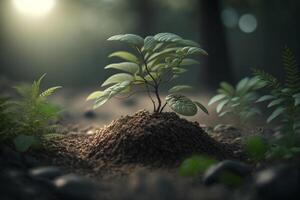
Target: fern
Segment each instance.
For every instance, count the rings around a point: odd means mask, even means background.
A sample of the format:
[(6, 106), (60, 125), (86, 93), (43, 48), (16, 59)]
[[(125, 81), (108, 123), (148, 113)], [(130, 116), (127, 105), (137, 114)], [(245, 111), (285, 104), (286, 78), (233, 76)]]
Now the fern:
[(40, 141), (43, 139), (43, 135), (48, 134), (53, 131), (51, 123), (57, 119), (59, 111), (58, 107), (50, 103), (47, 98), (54, 93), (58, 89), (62, 86), (52, 87), (41, 92), (41, 83), (45, 75), (45, 74), (38, 79), (34, 81), (31, 85), (24, 85), (16, 86), (15, 88), (20, 97), (17, 101), (10, 101), (8, 102), (10, 106), (9, 109), (14, 117), (11, 118), (13, 126), (13, 131), (16, 135), (13, 141), (15, 145), (17, 150), (22, 151), (27, 151), (31, 147), (35, 147), (40, 145)]
[(275, 143), (280, 146), (286, 148), (292, 148), (296, 146), (300, 146), (300, 92), (299, 94), (300, 86), (300, 76), (295, 57), (292, 52), (289, 48), (285, 47), (282, 54), (282, 59), (283, 67), (285, 71), (285, 81), (281, 82), (276, 78), (272, 75), (265, 72), (261, 70), (255, 70), (254, 73), (259, 79), (266, 82), (269, 90), (268, 94), (258, 99), (257, 102), (269, 101), (268, 105), (267, 107), (272, 109), (272, 114), (268, 117), (267, 121), (268, 123), (272, 121), (277, 118), (281, 118), (281, 132), (282, 136), (280, 140), (276, 140)]

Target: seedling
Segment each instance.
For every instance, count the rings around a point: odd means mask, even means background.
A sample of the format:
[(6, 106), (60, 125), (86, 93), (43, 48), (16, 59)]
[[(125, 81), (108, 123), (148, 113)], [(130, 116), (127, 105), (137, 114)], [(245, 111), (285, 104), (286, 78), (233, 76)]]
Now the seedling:
[(39, 80), (34, 81), (32, 85), (22, 85), (15, 87), (16, 91), (20, 95), (20, 99), (17, 101), (9, 101), (10, 107), (9, 109), (12, 114), (14, 118), (13, 125), (13, 132), (17, 135), (14, 139), (14, 143), (16, 147), (16, 149), (22, 152), (27, 150), (31, 147), (40, 145), (40, 140), (44, 135), (49, 133), (52, 131), (53, 127), (50, 126), (50, 122), (57, 119), (59, 110), (57, 106), (55, 106), (47, 101), (47, 98), (54, 93), (58, 89), (62, 86), (51, 87), (41, 92), (40, 89), (41, 82), (46, 74), (45, 74), (38, 79)]
[(253, 105), (256, 99), (257, 101), (258, 95), (256, 91), (264, 86), (264, 82), (260, 80), (260, 79), (256, 77), (250, 78), (246, 77), (239, 81), (235, 87), (230, 84), (226, 82), (222, 82), (218, 90), (218, 94), (212, 97), (208, 105), (218, 102), (216, 109), (219, 117), (230, 114), (237, 116), (241, 124), (245, 124), (250, 118), (256, 115), (261, 113), (259, 109)]
[(167, 104), (173, 111), (179, 114), (187, 116), (192, 116), (196, 114), (199, 109), (208, 114), (207, 109), (201, 103), (194, 101), (179, 93), (192, 87), (185, 85), (177, 85), (168, 90), (169, 94), (163, 103), (160, 94), (160, 89), (161, 85), (170, 83), (187, 71), (186, 66), (197, 64), (197, 60), (191, 58), (191, 56), (204, 55), (208, 55), (196, 42), (184, 39), (177, 35), (172, 33), (160, 33), (153, 36), (148, 36), (145, 38), (132, 34), (116, 35), (109, 38), (108, 41), (118, 41), (123, 42), (129, 45), (135, 53), (131, 53), (126, 51), (117, 51), (108, 56), (121, 58), (124, 62), (109, 64), (104, 69), (116, 69), (123, 72), (117, 73), (108, 78), (101, 86), (107, 89), (94, 92), (88, 96), (87, 100), (95, 100), (94, 108), (101, 106), (109, 100), (114, 97), (127, 94), (128, 97), (138, 92), (146, 92), (148, 95), (153, 105), (153, 111), (156, 113), (162, 113)]

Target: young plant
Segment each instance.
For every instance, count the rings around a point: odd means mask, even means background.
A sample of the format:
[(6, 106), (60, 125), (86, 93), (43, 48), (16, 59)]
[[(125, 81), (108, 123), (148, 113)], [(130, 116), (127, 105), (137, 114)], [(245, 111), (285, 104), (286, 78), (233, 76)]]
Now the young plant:
[(298, 70), (297, 63), (295, 57), (293, 53), (289, 48), (285, 47), (282, 54), (283, 67), (285, 71), (285, 81), (283, 82), (279, 81), (276, 77), (262, 70), (255, 69), (253, 74), (261, 80), (265, 82), (265, 87), (269, 90), (267, 95), (264, 95), (255, 102), (262, 102), (269, 101), (268, 108), (272, 109), (272, 114), (268, 117), (267, 122), (269, 123), (276, 118), (281, 118), (280, 128), (281, 138), (276, 138), (269, 143), (270, 148), (266, 154), (266, 157), (271, 159), (286, 158), (284, 159), (292, 158), (300, 154), (300, 83), (300, 75)]
[(300, 73), (299, 73), (295, 57), (290, 49), (286, 47), (283, 51), (283, 65), (285, 72), (285, 81), (281, 82), (274, 76), (264, 71), (260, 70), (254, 70), (254, 74), (262, 81), (266, 82), (266, 87), (269, 91), (267, 95), (263, 96), (256, 101), (259, 102), (270, 101), (267, 107), (273, 110), (271, 115), (268, 117), (267, 121), (268, 123), (272, 121), (276, 118), (281, 118), (281, 131), (282, 137), (278, 140), (276, 140), (276, 145), (274, 144), (277, 151), (280, 146), (298, 151), (300, 146), (300, 91)]
[(40, 140), (43, 135), (49, 133), (52, 128), (50, 125), (51, 121), (57, 119), (59, 108), (47, 101), (47, 98), (54, 93), (58, 89), (62, 86), (51, 87), (41, 92), (40, 89), (41, 82), (46, 74), (45, 74), (38, 79), (39, 80), (34, 81), (32, 85), (22, 85), (15, 87), (16, 91), (20, 96), (20, 100), (11, 102), (11, 112), (13, 113), (14, 125), (14, 132), (18, 135), (14, 140), (17, 150), (22, 151), (27, 151), (30, 147), (34, 145), (38, 145)]
[[(153, 36), (148, 36), (145, 38), (132, 34), (116, 35), (109, 38), (108, 41), (119, 41), (128, 44), (134, 52), (120, 51), (115, 52), (109, 55), (109, 57), (118, 57), (126, 62), (114, 63), (107, 66), (104, 69), (116, 69), (122, 71), (108, 78), (101, 86), (108, 88), (93, 93), (88, 96), (87, 100), (95, 100), (94, 108), (101, 106), (110, 99), (115, 96), (127, 94), (130, 96), (138, 92), (146, 92), (151, 100), (153, 107), (154, 113), (161, 113), (167, 105), (174, 111), (182, 115), (189, 116), (196, 115), (198, 107), (207, 114), (208, 112), (204, 106), (200, 103), (192, 100), (178, 93), (182, 91), (190, 88), (190, 86), (184, 85), (176, 85), (169, 90), (169, 94), (163, 103), (160, 94), (160, 89), (161, 85), (169, 83), (187, 71), (186, 66), (199, 63), (190, 57), (196, 55), (207, 55), (206, 51), (200, 48), (199, 44), (193, 41), (184, 39), (177, 35), (172, 33), (160, 33)], [(136, 90), (140, 88), (143, 90)]]
[(260, 114), (260, 110), (254, 106), (254, 102), (258, 97), (256, 91), (264, 86), (264, 82), (256, 77), (250, 78), (246, 77), (238, 82), (235, 87), (230, 84), (226, 82), (222, 82), (218, 90), (218, 94), (211, 98), (208, 105), (218, 102), (216, 110), (219, 117), (229, 114), (233, 114), (233, 115), (238, 117), (240, 122), (243, 124), (249, 119), (255, 115)]

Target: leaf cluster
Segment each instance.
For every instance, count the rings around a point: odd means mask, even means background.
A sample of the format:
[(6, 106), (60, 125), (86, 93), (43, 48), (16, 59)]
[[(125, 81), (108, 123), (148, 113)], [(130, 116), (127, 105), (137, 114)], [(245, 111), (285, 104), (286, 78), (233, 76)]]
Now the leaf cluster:
[(36, 80), (30, 85), (25, 84), (14, 87), (19, 96), (19, 100), (1, 100), (0, 105), (1, 131), (5, 132), (5, 140), (13, 140), (17, 150), (22, 151), (27, 151), (30, 147), (34, 146), (38, 146), (43, 135), (50, 133), (56, 127), (50, 123), (57, 119), (59, 111), (58, 107), (50, 103), (47, 99), (50, 96), (58, 89), (62, 86), (51, 87), (41, 92), (41, 83), (45, 75), (45, 74)]
[(201, 49), (199, 44), (193, 41), (184, 39), (177, 35), (172, 33), (158, 33), (158, 34), (144, 38), (134, 34), (125, 34), (112, 36), (107, 40), (112, 41), (117, 41), (125, 43), (130, 46), (133, 52), (123, 51), (118, 51), (109, 55), (109, 58), (116, 57), (122, 60), (122, 62), (114, 63), (107, 65), (104, 69), (114, 69), (120, 71), (104, 81), (102, 85), (103, 90), (94, 92), (88, 96), (87, 100), (94, 100), (94, 108), (101, 106), (113, 97), (126, 95), (130, 96), (138, 92), (146, 92), (151, 100), (154, 112), (161, 113), (167, 104), (171, 109), (180, 114), (188, 116), (195, 115), (198, 108), (207, 113), (206, 108), (199, 102), (196, 103), (188, 98), (178, 93), (184, 90), (192, 88), (187, 85), (177, 85), (171, 88), (164, 104), (161, 99), (159, 89), (161, 85), (169, 83), (187, 71), (187, 66), (198, 64), (198, 61), (190, 57), (197, 55), (208, 55), (202, 48)]
[(262, 138), (249, 138), (245, 144), (247, 152), (252, 156), (253, 160), (261, 160), (262, 158), (271, 159), (289, 159), (294, 157), (300, 155), (300, 113), (299, 115), (300, 107), (300, 75), (295, 57), (289, 48), (285, 47), (282, 54), (283, 67), (285, 71), (285, 79), (283, 82), (274, 76), (262, 70), (254, 69), (254, 74), (257, 78), (265, 83), (265, 87), (267, 90), (267, 94), (259, 98), (256, 102), (268, 102), (267, 107), (273, 111), (267, 119), (268, 124), (274, 120), (274, 119), (279, 118), (281, 119), (280, 128), (280, 137), (272, 139), (273, 140), (267, 142), (262, 140)]
[(272, 121), (276, 118), (281, 118), (281, 131), (285, 136), (281, 139), (285, 140), (284, 143), (290, 146), (294, 146), (299, 139), (300, 123), (300, 113), (299, 115), (300, 107), (300, 74), (297, 65), (296, 60), (291, 50), (287, 47), (283, 49), (282, 57), (283, 63), (283, 67), (285, 71), (285, 81), (281, 82), (276, 78), (270, 74), (261, 70), (254, 70), (254, 74), (261, 80), (266, 82), (266, 87), (268, 91), (268, 94), (263, 96), (256, 101), (259, 102), (268, 102), (267, 108), (273, 109), (271, 113), (267, 120), (268, 123)]
[(232, 114), (239, 117), (241, 123), (245, 123), (248, 119), (256, 115), (261, 113), (259, 109), (255, 107), (253, 102), (258, 98), (257, 90), (263, 87), (265, 83), (256, 77), (250, 78), (246, 77), (239, 81), (235, 87), (227, 82), (222, 82), (218, 90), (218, 94), (211, 98), (208, 105), (215, 104), (213, 103), (218, 103), (216, 110), (219, 117), (229, 114)]

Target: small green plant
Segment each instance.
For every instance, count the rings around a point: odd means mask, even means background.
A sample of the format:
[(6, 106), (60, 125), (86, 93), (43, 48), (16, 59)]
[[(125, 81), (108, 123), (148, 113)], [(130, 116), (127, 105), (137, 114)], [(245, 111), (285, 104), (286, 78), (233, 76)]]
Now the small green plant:
[(211, 98), (208, 105), (218, 102), (216, 109), (219, 117), (229, 114), (233, 114), (233, 115), (238, 117), (240, 122), (243, 124), (250, 118), (258, 114), (260, 114), (260, 110), (254, 106), (254, 102), (258, 97), (256, 91), (264, 86), (264, 82), (256, 77), (250, 78), (246, 77), (238, 82), (235, 87), (230, 84), (226, 82), (222, 82), (218, 90), (218, 94)]
[(276, 141), (289, 148), (293, 148), (296, 146), (300, 147), (300, 140), (299, 136), (300, 130), (300, 73), (299, 73), (295, 57), (290, 49), (286, 47), (283, 51), (283, 65), (285, 72), (285, 81), (281, 82), (274, 76), (262, 70), (254, 70), (254, 73), (258, 78), (266, 83), (266, 87), (268, 90), (268, 94), (263, 96), (256, 101), (261, 102), (270, 101), (267, 107), (273, 110), (271, 115), (268, 117), (267, 122), (269, 123), (276, 118), (281, 118), (281, 130), (282, 137)]
[(50, 124), (53, 120), (57, 119), (59, 110), (57, 106), (54, 105), (47, 101), (47, 97), (53, 94), (57, 89), (61, 88), (61, 86), (52, 87), (45, 90), (41, 92), (40, 87), (42, 81), (46, 74), (45, 74), (38, 79), (39, 80), (34, 81), (32, 85), (22, 85), (15, 87), (16, 91), (20, 95), (20, 99), (16, 101), (9, 101), (10, 107), (9, 109), (13, 117), (12, 119), (13, 121), (13, 133), (17, 135), (14, 139), (14, 143), (16, 147), (16, 149), (22, 152), (27, 151), (31, 147), (38, 146), (42, 137), (46, 134), (51, 132), (53, 128)]
[(252, 135), (254, 136), (249, 136), (244, 142), (243, 146), (245, 151), (248, 155), (250, 159), (256, 162), (259, 162), (265, 159), (266, 158), (266, 154), (269, 148), (268, 145), (267, 141), (264, 141), (262, 137), (258, 135)]
[[(118, 51), (109, 55), (109, 57), (117, 57), (122, 59), (126, 62), (114, 63), (107, 66), (104, 69), (116, 69), (123, 72), (115, 74), (107, 79), (101, 86), (107, 88), (101, 91), (97, 91), (89, 95), (87, 100), (95, 100), (94, 108), (101, 106), (110, 99), (118, 95), (128, 94), (130, 96), (138, 92), (146, 92), (151, 100), (153, 107), (154, 113), (161, 113), (167, 105), (174, 111), (182, 115), (189, 116), (195, 115), (199, 108), (203, 111), (208, 114), (207, 109), (200, 103), (192, 100), (178, 93), (191, 87), (187, 85), (178, 85), (173, 87), (169, 90), (169, 94), (166, 98), (164, 103), (160, 96), (160, 89), (161, 85), (169, 83), (178, 77), (183, 73), (187, 71), (186, 66), (199, 63), (190, 57), (194, 55), (208, 55), (205, 51), (198, 46), (200, 45), (193, 41), (184, 39), (177, 35), (172, 33), (160, 33), (153, 36), (148, 36), (145, 38), (132, 34), (116, 35), (109, 38), (108, 41), (118, 41), (126, 43), (134, 50), (135, 54), (125, 51)], [(137, 88), (143, 88), (139, 91)]]
[(183, 176), (194, 177), (199, 177), (199, 175), (204, 173), (209, 167), (217, 163), (218, 161), (213, 158), (210, 157), (205, 155), (196, 155), (189, 158), (188, 158), (182, 162), (179, 168), (179, 175)]

